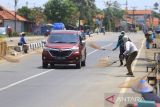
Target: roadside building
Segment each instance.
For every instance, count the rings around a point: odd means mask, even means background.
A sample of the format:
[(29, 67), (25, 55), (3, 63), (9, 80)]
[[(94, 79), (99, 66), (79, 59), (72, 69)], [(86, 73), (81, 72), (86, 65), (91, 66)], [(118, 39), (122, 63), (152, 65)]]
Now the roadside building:
[[(8, 26), (12, 28), (13, 32), (15, 28), (15, 12), (9, 10), (1, 6), (0, 7), (0, 27), (8, 27)], [(33, 29), (32, 25), (33, 27), (33, 23), (29, 21), (25, 18), (17, 14), (16, 15), (16, 32), (32, 32), (32, 27)]]
[(153, 27), (157, 27), (159, 23), (159, 19), (152, 16), (152, 10), (128, 10), (127, 13), (128, 17), (131, 21), (132, 25), (136, 26), (137, 27), (143, 28), (144, 27), (148, 28)]

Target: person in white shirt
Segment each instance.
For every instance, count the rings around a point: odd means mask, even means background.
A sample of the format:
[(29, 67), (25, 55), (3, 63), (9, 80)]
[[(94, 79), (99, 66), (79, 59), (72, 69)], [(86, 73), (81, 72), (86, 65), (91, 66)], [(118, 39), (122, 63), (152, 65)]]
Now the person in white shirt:
[(130, 76), (134, 76), (132, 70), (131, 66), (133, 61), (134, 61), (138, 53), (138, 50), (134, 43), (130, 41), (129, 40), (127, 36), (125, 36), (124, 35), (123, 40), (125, 44), (124, 43), (125, 49), (125, 53), (124, 51), (123, 56), (127, 56), (128, 57), (127, 60), (126, 65), (128, 72), (126, 75)]

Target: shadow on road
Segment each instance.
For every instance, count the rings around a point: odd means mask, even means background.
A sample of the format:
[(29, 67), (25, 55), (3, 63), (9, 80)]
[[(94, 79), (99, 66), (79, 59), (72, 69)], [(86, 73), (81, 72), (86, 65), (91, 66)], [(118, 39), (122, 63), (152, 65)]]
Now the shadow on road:
[(43, 68), (42, 66), (36, 67), (39, 69), (76, 69), (76, 67), (71, 65), (66, 65), (68, 66), (64, 65), (55, 65), (54, 67), (50, 66), (47, 68)]
[(153, 59), (145, 58), (136, 58), (136, 60), (146, 61), (148, 62), (155, 61)]

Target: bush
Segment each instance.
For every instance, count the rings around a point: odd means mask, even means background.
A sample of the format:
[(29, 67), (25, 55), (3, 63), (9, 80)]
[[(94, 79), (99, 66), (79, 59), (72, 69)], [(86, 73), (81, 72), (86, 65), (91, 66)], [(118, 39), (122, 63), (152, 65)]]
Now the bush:
[(5, 41), (6, 35), (0, 35), (0, 41)]
[(12, 33), (12, 37), (16, 37), (20, 35), (18, 34), (20, 33), (14, 32)]
[(27, 32), (25, 32), (26, 36), (31, 36), (32, 34), (33, 33)]

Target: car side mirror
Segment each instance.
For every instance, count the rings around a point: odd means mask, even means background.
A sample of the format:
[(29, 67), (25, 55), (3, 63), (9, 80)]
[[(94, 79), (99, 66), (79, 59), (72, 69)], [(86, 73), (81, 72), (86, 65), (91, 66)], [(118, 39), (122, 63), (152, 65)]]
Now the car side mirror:
[(85, 45), (85, 40), (82, 40), (81, 43), (81, 45)]
[(46, 44), (46, 41), (42, 41), (43, 44)]

